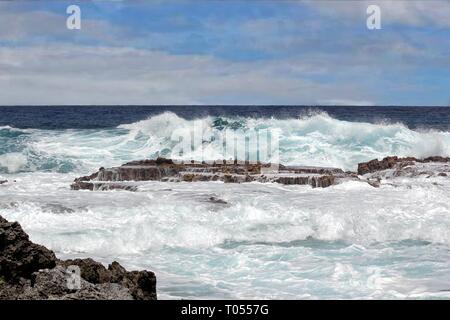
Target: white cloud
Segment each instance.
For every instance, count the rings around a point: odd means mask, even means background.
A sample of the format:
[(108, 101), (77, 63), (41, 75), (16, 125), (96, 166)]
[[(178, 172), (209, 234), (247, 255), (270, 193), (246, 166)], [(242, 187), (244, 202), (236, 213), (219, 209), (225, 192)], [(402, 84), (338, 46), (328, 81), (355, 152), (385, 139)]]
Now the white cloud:
[(360, 100), (344, 99), (328, 99), (330, 100), (325, 100), (319, 101), (319, 104), (322, 105), (343, 106), (371, 106), (375, 105), (375, 103), (371, 101)]
[(171, 55), (166, 53), (128, 48), (53, 45), (42, 47), (20, 47), (12, 48), (0, 47), (0, 87), (2, 91), (0, 98), (0, 104), (30, 104), (34, 105), (51, 104), (222, 104), (250, 103), (315, 104), (319, 100), (352, 98), (363, 101), (368, 90), (356, 83), (324, 84), (309, 79), (307, 70), (312, 68), (298, 61), (278, 62), (231, 62), (207, 56), (185, 55)]
[(8, 41), (18, 43), (23, 43), (36, 42), (43, 43), (63, 39), (67, 41), (86, 40), (94, 41), (96, 40), (111, 44), (117, 44), (120, 39), (127, 38), (125, 34), (127, 30), (112, 25), (105, 21), (82, 18), (82, 30), (67, 30), (66, 23), (67, 16), (63, 14), (57, 14), (46, 11), (22, 11), (18, 13), (11, 10), (5, 10), (9, 6), (0, 6), (0, 41)]
[[(375, 41), (344, 32), (337, 32), (330, 37), (322, 37), (311, 31), (320, 31), (323, 19), (300, 21), (289, 19), (253, 19), (242, 25), (240, 30), (248, 36), (242, 38), (246, 45), (263, 52), (296, 52), (289, 57), (252, 62), (234, 62), (207, 55), (179, 55), (143, 49), (132, 49), (133, 45), (148, 42), (150, 36), (157, 43), (174, 40), (165, 34), (146, 34), (141, 39), (125, 27), (114, 26), (105, 21), (84, 19), (82, 31), (70, 31), (65, 28), (65, 16), (43, 11), (23, 12), (18, 15), (4, 9), (0, 2), (0, 41), (24, 42), (19, 47), (0, 46), (0, 104), (220, 104), (347, 104), (362, 105), (386, 103), (392, 96), (392, 92), (401, 91), (403, 87), (409, 86), (409, 91), (417, 90), (412, 82), (408, 82), (408, 76), (421, 66), (444, 68), (449, 64), (447, 49), (450, 44), (449, 40), (431, 36), (423, 37), (412, 42), (397, 33), (386, 33)], [(362, 10), (364, 19), (366, 1), (351, 1), (346, 5), (339, 1), (317, 1), (306, 3), (328, 14), (352, 17), (359, 16)], [(402, 6), (389, 4), (398, 17), (402, 17)], [(295, 32), (299, 28), (306, 28), (307, 32), (300, 35)], [(420, 18), (414, 18), (407, 23), (420, 23)], [(400, 75), (404, 80), (399, 82), (395, 77)], [(447, 6), (436, 7), (442, 9), (445, 14)], [(88, 46), (89, 42), (100, 46)], [(437, 1), (448, 5), (448, 1)]]
[(341, 17), (345, 19), (358, 19), (365, 20), (367, 7), (372, 4), (379, 5), (382, 11), (382, 20), (383, 24), (400, 24), (412, 26), (427, 26), (450, 27), (450, 0), (359, 0), (361, 1), (345, 0), (338, 1), (334, 0), (329, 0), (311, 1), (301, 2), (315, 8), (327, 15), (335, 17)]

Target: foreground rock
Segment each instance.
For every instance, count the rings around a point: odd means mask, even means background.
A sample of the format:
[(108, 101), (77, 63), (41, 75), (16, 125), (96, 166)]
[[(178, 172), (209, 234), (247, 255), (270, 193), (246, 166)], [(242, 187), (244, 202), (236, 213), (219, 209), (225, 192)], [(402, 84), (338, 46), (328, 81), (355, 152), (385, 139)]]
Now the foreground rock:
[[(113, 262), (107, 269), (100, 263), (90, 259), (58, 260), (53, 252), (42, 246), (33, 243), (17, 222), (9, 222), (0, 216), (0, 299), (28, 299), (35, 300), (48, 299), (55, 300), (78, 299), (113, 300), (153, 300), (157, 298), (156, 291), (156, 278), (153, 272), (147, 271), (137, 271), (127, 272), (119, 263)], [(80, 287), (75, 289), (67, 284), (72, 275), (67, 271), (76, 266), (81, 270)]]
[(71, 186), (72, 190), (105, 190), (114, 189), (137, 190), (135, 185), (122, 182), (155, 181), (187, 182), (208, 181), (221, 181), (226, 183), (261, 182), (274, 182), (283, 184), (310, 185), (314, 187), (327, 187), (337, 183), (340, 179), (354, 177), (354, 174), (346, 173), (340, 169), (333, 168), (279, 165), (275, 172), (269, 164), (253, 164), (241, 162), (228, 163), (224, 162), (198, 163), (190, 163), (176, 162), (170, 159), (159, 158), (155, 160), (145, 160), (129, 162), (119, 167), (107, 168), (100, 168), (99, 171), (88, 176), (77, 178)]

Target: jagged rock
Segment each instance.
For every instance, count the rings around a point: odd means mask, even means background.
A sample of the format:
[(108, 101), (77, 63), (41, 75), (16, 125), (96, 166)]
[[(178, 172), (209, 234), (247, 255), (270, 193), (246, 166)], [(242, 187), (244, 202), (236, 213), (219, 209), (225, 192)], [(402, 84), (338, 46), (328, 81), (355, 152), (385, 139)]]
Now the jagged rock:
[(22, 278), (29, 278), (32, 273), (42, 269), (55, 267), (56, 263), (56, 257), (53, 252), (42, 246), (35, 244), (30, 241), (28, 236), (17, 222), (9, 222), (0, 216), (0, 274), (6, 281), (13, 281)]
[(73, 265), (77, 265), (80, 269), (82, 278), (89, 282), (96, 284), (109, 282), (111, 280), (111, 276), (107, 269), (101, 263), (97, 262), (90, 258), (82, 259), (66, 260), (61, 262), (62, 265), (66, 267)]
[(132, 300), (133, 297), (128, 289), (119, 284), (113, 283), (93, 284), (83, 279), (80, 280), (81, 289), (70, 289), (67, 285), (66, 269), (62, 266), (58, 266), (55, 268), (42, 270), (33, 274), (30, 286), (25, 287), (24, 291), (20, 298), (20, 299), (39, 300), (45, 299), (52, 300)]
[(87, 181), (92, 180), (96, 178), (97, 178), (98, 173), (104, 170), (104, 168), (102, 167), (98, 169), (100, 170), (99, 171), (88, 176), (85, 176), (75, 179), (75, 181)]
[(197, 163), (193, 162), (187, 163), (174, 161), (170, 159), (159, 158), (155, 160), (142, 160), (129, 162), (119, 167), (100, 170), (92, 175), (75, 179), (71, 186), (72, 190), (101, 190), (122, 189), (136, 191), (133, 186), (126, 182), (153, 181), (151, 180), (178, 182), (221, 181), (226, 183), (261, 182), (275, 182), (285, 184), (311, 185), (313, 187), (327, 187), (337, 183), (339, 179), (350, 177), (354, 179), (353, 174), (344, 173), (341, 169), (333, 168), (279, 165), (276, 172), (271, 172), (271, 164), (252, 163), (237, 161), (230, 163), (219, 161)]
[(373, 172), (378, 171), (379, 171), (391, 168), (397, 163), (398, 159), (398, 157), (394, 156), (396, 157), (387, 157), (380, 161), (377, 159), (372, 160), (368, 162), (358, 164), (358, 174), (362, 175)]
[(450, 157), (445, 158), (440, 156), (429, 157), (424, 159), (418, 159), (411, 157), (400, 158), (396, 156), (392, 156), (390, 157), (386, 157), (381, 160), (375, 159), (368, 162), (360, 163), (358, 165), (358, 174), (361, 175), (389, 169), (396, 167), (402, 168), (413, 165), (416, 163), (429, 163), (433, 162), (440, 163), (446, 163), (450, 162)]
[[(365, 179), (370, 185), (375, 186), (380, 185), (381, 180), (386, 179), (386, 180), (393, 179), (400, 177), (405, 178), (425, 178), (446, 177), (450, 175), (450, 158), (438, 157), (430, 157), (423, 159), (418, 159), (410, 157), (403, 158), (393, 157), (387, 157), (380, 161), (374, 160), (364, 163), (360, 163), (358, 167), (358, 173), (365, 176), (361, 179)], [(372, 183), (375, 179), (379, 182)]]
[(89, 258), (87, 259), (79, 259), (62, 261), (62, 264), (67, 267), (71, 265), (74, 265), (79, 267), (83, 278), (93, 284), (102, 284), (111, 282), (119, 284), (126, 288), (128, 288), (135, 300), (152, 300), (156, 299), (156, 278), (153, 272), (145, 271), (137, 271), (127, 272), (118, 262), (114, 261), (107, 269), (100, 263)]
[[(117, 299), (126, 300), (130, 299), (147, 300), (153, 300), (157, 298), (156, 291), (156, 278), (153, 272), (147, 271), (126, 271), (118, 262), (114, 262), (106, 269), (102, 264), (91, 259), (58, 260), (53, 252), (42, 246), (33, 243), (17, 222), (9, 222), (0, 216), (0, 299), (58, 299), (87, 299), (104, 300)], [(79, 266), (81, 273), (81, 288), (76, 290), (70, 289), (67, 284), (68, 266)]]
[(124, 275), (123, 280), (121, 284), (129, 289), (134, 299), (139, 300), (156, 300), (156, 279), (153, 273), (148, 271), (134, 271), (128, 272)]

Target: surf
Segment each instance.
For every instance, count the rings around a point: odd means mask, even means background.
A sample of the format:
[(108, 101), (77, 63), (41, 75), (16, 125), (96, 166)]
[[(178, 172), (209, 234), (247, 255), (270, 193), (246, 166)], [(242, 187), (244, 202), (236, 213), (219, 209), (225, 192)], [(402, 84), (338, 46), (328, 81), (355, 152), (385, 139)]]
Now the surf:
[[(207, 140), (181, 156), (177, 151), (178, 141), (173, 139), (173, 132), (189, 137), (195, 125), (201, 122), (202, 134), (209, 137), (227, 130), (235, 131), (242, 135), (249, 131), (271, 130), (278, 133), (280, 162), (289, 165), (309, 165), (341, 168), (345, 170), (355, 170), (358, 163), (391, 155), (404, 156), (413, 156), (419, 158), (430, 156), (450, 156), (450, 132), (433, 129), (411, 129), (399, 122), (395, 123), (384, 122), (374, 123), (345, 121), (336, 119), (324, 112), (309, 113), (290, 119), (239, 117), (217, 117), (209, 116), (192, 120), (185, 119), (171, 112), (166, 112), (147, 119), (106, 129), (76, 129), (54, 130), (0, 128), (0, 173), (9, 173), (33, 171), (67, 172), (86, 172), (101, 166), (114, 166), (130, 160), (163, 157), (184, 160), (199, 160), (200, 156), (210, 160), (223, 158), (223, 147), (219, 141)], [(246, 137), (238, 137), (243, 142)]]

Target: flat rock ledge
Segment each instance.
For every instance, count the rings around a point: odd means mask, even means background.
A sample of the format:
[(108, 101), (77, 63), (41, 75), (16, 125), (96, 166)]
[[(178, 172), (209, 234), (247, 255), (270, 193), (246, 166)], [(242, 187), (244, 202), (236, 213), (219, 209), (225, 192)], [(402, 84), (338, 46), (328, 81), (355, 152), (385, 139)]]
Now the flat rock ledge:
[(261, 182), (273, 182), (288, 185), (309, 185), (314, 188), (324, 188), (350, 180), (363, 182), (378, 188), (382, 179), (391, 179), (397, 177), (414, 177), (426, 175), (426, 177), (445, 177), (450, 176), (450, 158), (437, 156), (420, 159), (409, 157), (401, 158), (393, 155), (380, 160), (376, 159), (358, 164), (357, 172), (345, 172), (341, 169), (336, 168), (305, 166), (292, 166), (264, 164), (259, 163), (255, 164), (238, 161), (231, 163), (223, 161), (197, 162), (181, 162), (169, 159), (161, 158), (154, 160), (143, 160), (129, 162), (119, 167), (107, 168), (101, 168), (96, 172), (88, 176), (76, 178), (71, 185), (72, 190), (110, 190), (119, 189), (131, 191), (138, 191), (138, 182), (147, 181), (187, 182), (210, 181), (220, 181), (226, 183)]
[(309, 185), (314, 188), (319, 187), (324, 188), (336, 184), (341, 178), (356, 177), (355, 173), (346, 173), (340, 169), (334, 168), (278, 165), (276, 170), (269, 164), (253, 164), (237, 161), (230, 163), (219, 161), (197, 163), (193, 162), (185, 163), (163, 158), (159, 158), (155, 160), (145, 160), (129, 162), (119, 167), (107, 168), (101, 168), (93, 174), (75, 179), (71, 186), (72, 190), (99, 190), (122, 189), (136, 191), (136, 185), (121, 182), (156, 181), (185, 182), (212, 181), (221, 181), (225, 183), (262, 182), (273, 182), (291, 185)]
[[(100, 263), (91, 259), (59, 260), (51, 250), (30, 241), (28, 236), (17, 222), (9, 222), (0, 216), (0, 300), (156, 300), (156, 278), (153, 272), (147, 271), (127, 271), (117, 262), (111, 263), (107, 268)], [(71, 275), (69, 270), (74, 266), (79, 267), (81, 278), (75, 289), (68, 284)]]

